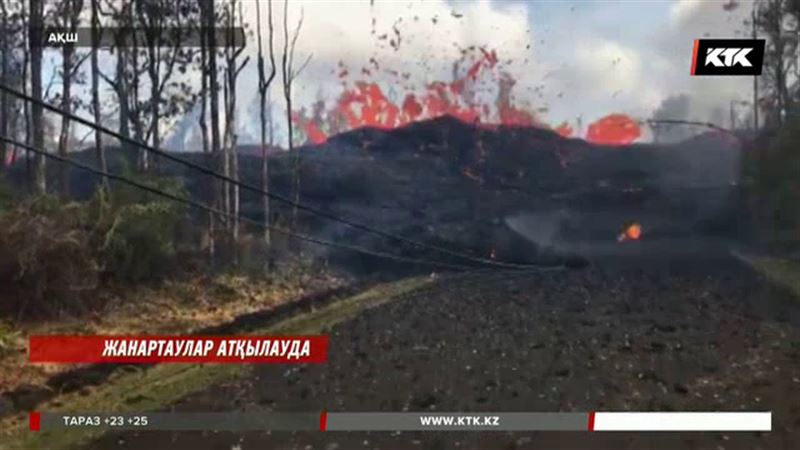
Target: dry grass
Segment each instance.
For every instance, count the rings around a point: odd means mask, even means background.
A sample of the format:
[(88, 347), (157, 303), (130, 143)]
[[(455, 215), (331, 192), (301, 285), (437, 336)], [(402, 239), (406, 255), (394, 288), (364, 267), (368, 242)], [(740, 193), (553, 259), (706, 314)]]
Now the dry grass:
[[(173, 364), (161, 364), (140, 372), (124, 372), (118, 373), (101, 385), (84, 391), (65, 394), (47, 402), (40, 409), (47, 412), (68, 411), (148, 411), (157, 410), (175, 402), (189, 394), (209, 387), (215, 384), (241, 376), (247, 372), (250, 366), (233, 364), (201, 364), (195, 365)], [(347, 320), (363, 310), (400, 298), (433, 282), (430, 277), (419, 277), (373, 287), (362, 293), (267, 327), (252, 331), (257, 334), (307, 334), (322, 333), (335, 324)], [(65, 449), (74, 448), (102, 434), (103, 430), (74, 429), (57, 432), (46, 432), (30, 433), (27, 429), (27, 416), (21, 414), (0, 420), (0, 449)]]
[(29, 335), (50, 334), (181, 334), (202, 328), (226, 323), (241, 315), (269, 309), (311, 293), (343, 285), (346, 281), (327, 274), (306, 272), (272, 280), (225, 275), (212, 278), (200, 277), (191, 280), (166, 282), (159, 287), (139, 287), (116, 293), (105, 293), (108, 297), (104, 307), (81, 317), (66, 317), (16, 326), (5, 323), (0, 326), (0, 392), (12, 390), (23, 384), (41, 385), (54, 374), (76, 368), (76, 365), (27, 364), (27, 339)]
[(737, 254), (737, 257), (744, 261), (772, 282), (784, 287), (794, 294), (795, 299), (800, 300), (800, 263), (793, 261), (770, 257), (754, 256)]

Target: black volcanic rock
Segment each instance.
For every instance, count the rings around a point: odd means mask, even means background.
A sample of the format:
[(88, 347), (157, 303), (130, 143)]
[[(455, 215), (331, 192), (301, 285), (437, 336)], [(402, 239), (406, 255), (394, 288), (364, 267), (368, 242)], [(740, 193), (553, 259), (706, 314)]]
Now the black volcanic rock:
[[(615, 247), (617, 234), (630, 221), (642, 222), (644, 240), (693, 236), (711, 229), (721, 234), (738, 212), (737, 187), (740, 152), (736, 145), (719, 139), (699, 138), (667, 146), (640, 144), (622, 147), (597, 146), (581, 140), (564, 138), (549, 130), (527, 127), (487, 127), (468, 124), (447, 116), (391, 130), (357, 129), (330, 138), (325, 144), (300, 147), (301, 202), (392, 233), (484, 257), (520, 262), (568, 261), (570, 266), (584, 266), (591, 251), (584, 243)], [(302, 212), (299, 218), (303, 231), (328, 239), (426, 258), (443, 256), (405, 246)], [(291, 198), (295, 155), (284, 152), (270, 156), (270, 191)], [(211, 178), (162, 158), (158, 172), (183, 177), (192, 195), (207, 202), (211, 192)], [(260, 158), (249, 153), (240, 156), (240, 180), (253, 186), (260, 186)], [(364, 267), (380, 266), (379, 261), (354, 254), (327, 253), (327, 249), (309, 246), (306, 251)], [(507, 218), (521, 215), (534, 218), (527, 222), (547, 225), (547, 239), (538, 239), (538, 234), (509, 228)], [(242, 188), (242, 214), (261, 220), (261, 195)], [(73, 192), (86, 197), (99, 180), (72, 169)], [(135, 155), (123, 155), (119, 149), (109, 149), (110, 169), (119, 173), (133, 166)], [(291, 206), (275, 200), (272, 204), (277, 223), (287, 223), (291, 215)], [(210, 167), (210, 156), (198, 153), (179, 153), (180, 157)], [(73, 157), (93, 164), (92, 151), (73, 153)], [(17, 176), (24, 172), (24, 164), (18, 164)]]

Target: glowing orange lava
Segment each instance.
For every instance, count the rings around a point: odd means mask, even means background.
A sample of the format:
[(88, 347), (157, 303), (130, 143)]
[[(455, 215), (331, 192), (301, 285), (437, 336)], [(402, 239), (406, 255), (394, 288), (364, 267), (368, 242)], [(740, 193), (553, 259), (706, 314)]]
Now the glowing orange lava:
[(642, 226), (638, 223), (633, 223), (626, 228), (617, 238), (618, 242), (622, 242), (630, 240), (639, 240), (642, 235)]
[[(378, 82), (362, 79), (349, 83), (347, 79), (353, 72), (342, 61), (335, 72), (345, 89), (327, 110), (323, 104), (308, 117), (304, 109), (293, 112), (292, 119), (310, 143), (319, 144), (325, 142), (330, 135), (361, 127), (388, 129), (398, 128), (413, 122), (449, 115), (467, 123), (493, 129), (499, 125), (548, 128), (553, 128), (539, 121), (530, 108), (522, 108), (514, 104), (513, 88), (517, 81), (502, 67), (496, 51), (480, 47), (470, 47), (462, 51), (462, 57), (454, 63), (453, 81), (433, 81), (424, 86), (421, 92), (414, 92), (407, 82), (411, 74), (382, 69), (373, 57), (370, 61), (370, 68), (365, 67), (359, 72), (367, 78), (382, 71), (397, 79), (385, 83), (408, 91), (401, 100), (393, 101), (394, 94), (387, 95)], [(622, 114), (611, 114), (600, 119), (589, 126), (586, 139), (592, 143), (627, 146), (642, 135), (637, 122)], [(568, 123), (564, 122), (553, 130), (562, 136), (569, 137), (575, 132)], [(494, 101), (478, 100), (482, 91), (495, 92)], [(458, 68), (468, 68), (460, 74)]]
[(599, 144), (610, 145), (629, 145), (641, 136), (641, 130), (638, 123), (626, 115), (620, 114), (611, 114), (600, 119), (589, 126), (586, 138), (587, 141)]
[(571, 137), (573, 133), (573, 129), (572, 128), (568, 123), (565, 122), (553, 130), (557, 133), (563, 137)]

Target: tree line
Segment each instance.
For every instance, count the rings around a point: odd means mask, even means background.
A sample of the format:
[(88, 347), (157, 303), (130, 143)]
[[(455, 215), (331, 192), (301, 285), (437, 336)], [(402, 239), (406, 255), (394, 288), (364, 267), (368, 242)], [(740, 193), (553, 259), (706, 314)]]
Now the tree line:
[[(288, 19), (289, 1), (283, 1), (283, 18), (277, 22), (282, 29), (284, 45), (276, 51), (273, 1), (256, 2), (255, 34), (246, 19), (241, 0), (76, 0), (0, 2), (0, 54), (0, 83), (57, 106), (66, 113), (87, 114), (96, 123), (114, 127), (121, 136), (160, 149), (167, 128), (192, 110), (200, 109), (197, 125), (209, 166), (226, 177), (239, 180), (239, 157), (237, 149), (237, 85), (242, 71), (251, 61), (244, 53), (247, 40), (237, 42), (233, 35), (237, 28), (257, 38), (258, 91), (260, 116), (261, 180), (263, 190), (269, 190), (268, 148), (273, 147), (272, 116), (268, 103), (270, 87), (279, 72), (286, 109), (286, 124), (291, 138), (291, 102), (293, 82), (309, 60), (297, 65), (294, 60), (296, 44), (303, 24), (302, 11), (298, 22), (292, 26)], [(89, 130), (85, 136), (74, 136), (75, 128), (66, 115), (59, 118), (60, 123), (45, 119), (41, 105), (23, 101), (5, 92), (0, 97), (0, 134), (18, 139), (26, 144), (64, 156), (92, 137), (97, 168), (107, 172), (109, 143), (99, 130)], [(60, 164), (52, 183), (49, 187), (45, 157), (26, 155), (25, 162), (31, 188), (36, 194), (55, 193), (67, 198), (69, 194), (68, 166)], [(240, 195), (238, 185), (214, 180), (210, 200), (216, 208), (235, 218), (239, 213)], [(51, 48), (41, 45), (43, 29), (70, 31), (90, 29), (92, 45)], [(216, 235), (238, 241), (239, 220), (208, 215), (208, 250), (214, 258)], [(136, 154), (136, 169), (141, 172), (157, 172), (160, 161), (148, 152), (122, 140), (118, 147)], [(270, 242), (270, 199), (263, 197), (265, 240)], [(1, 156), (6, 165), (25, 153), (23, 149), (3, 148)], [(294, 160), (293, 199), (299, 200), (299, 151)], [(114, 38), (100, 46), (100, 38), (110, 33)], [(289, 138), (289, 151), (294, 148)]]
[(753, 110), (753, 118), (756, 128), (778, 128), (791, 118), (797, 119), (800, 106), (800, 26), (800, 0), (755, 0), (748, 24), (751, 28), (753, 37), (766, 39), (767, 43), (765, 50), (764, 68), (761, 76), (754, 80), (754, 102), (757, 106)]

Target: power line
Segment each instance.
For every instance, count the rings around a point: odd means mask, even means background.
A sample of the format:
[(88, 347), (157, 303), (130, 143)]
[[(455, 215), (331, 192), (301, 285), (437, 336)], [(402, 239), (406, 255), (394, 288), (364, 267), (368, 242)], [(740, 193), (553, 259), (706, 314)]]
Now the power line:
[(243, 221), (264, 228), (304, 241), (325, 246), (340, 248), (373, 256), (400, 261), (461, 270), (473, 269), (473, 267), (458, 264), (446, 263), (402, 256), (384, 252), (370, 250), (365, 248), (321, 239), (272, 226), (267, 226), (261, 222), (242, 215), (233, 215), (194, 200), (175, 195), (157, 188), (141, 183), (124, 176), (104, 171), (56, 154), (49, 153), (40, 149), (0, 135), (0, 141), (23, 148), (31, 152), (62, 163), (120, 182), (168, 199), (191, 206), (198, 209), (231, 218), (237, 217)]
[(734, 131), (709, 122), (692, 121), (688, 120), (666, 119), (648, 119), (643, 121), (651, 126), (656, 125), (684, 125), (705, 127), (728, 134), (741, 141), (741, 139)]
[(299, 203), (281, 195), (272, 193), (253, 185), (245, 183), (188, 160), (183, 159), (165, 151), (137, 141), (74, 114), (66, 112), (50, 104), (0, 83), (0, 90), (4, 91), (29, 102), (39, 105), (48, 110), (59, 114), (83, 125), (103, 132), (119, 140), (138, 147), (146, 151), (227, 182), (293, 206), (299, 209), (333, 221), (341, 223), (356, 229), (421, 248), (438, 252), (466, 260), (496, 267), (531, 269), (544, 266), (533, 264), (519, 264), (499, 261), (467, 254), (442, 247), (418, 241), (377, 229), (311, 206)]

